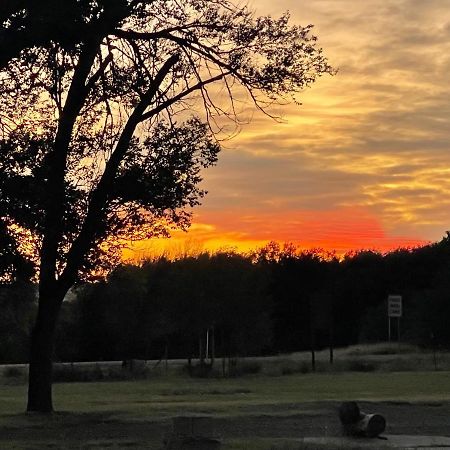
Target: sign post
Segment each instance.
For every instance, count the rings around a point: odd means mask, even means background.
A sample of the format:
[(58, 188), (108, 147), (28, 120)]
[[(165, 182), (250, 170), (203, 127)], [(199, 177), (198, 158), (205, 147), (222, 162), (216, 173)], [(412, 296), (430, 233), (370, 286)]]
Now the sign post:
[(388, 298), (388, 335), (389, 343), (391, 340), (391, 317), (397, 317), (397, 333), (398, 341), (400, 341), (400, 319), (402, 316), (402, 296), (398, 295), (389, 295)]

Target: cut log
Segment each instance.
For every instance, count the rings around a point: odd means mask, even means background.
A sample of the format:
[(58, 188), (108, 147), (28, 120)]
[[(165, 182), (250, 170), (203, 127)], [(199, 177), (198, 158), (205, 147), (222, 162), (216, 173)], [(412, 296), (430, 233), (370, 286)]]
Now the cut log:
[(386, 423), (385, 418), (379, 414), (366, 414), (362, 413), (362, 418), (355, 425), (356, 431), (363, 435), (372, 438), (378, 436), (385, 431)]
[(343, 402), (339, 408), (339, 416), (343, 429), (345, 435), (361, 436), (373, 438), (378, 436), (385, 431), (386, 421), (384, 417), (379, 414), (368, 414), (361, 412), (356, 402)]
[(350, 402), (344, 402), (340, 405), (339, 410), (339, 416), (340, 420), (343, 425), (347, 425), (354, 424), (360, 420), (361, 416), (360, 410), (356, 402), (352, 401)]

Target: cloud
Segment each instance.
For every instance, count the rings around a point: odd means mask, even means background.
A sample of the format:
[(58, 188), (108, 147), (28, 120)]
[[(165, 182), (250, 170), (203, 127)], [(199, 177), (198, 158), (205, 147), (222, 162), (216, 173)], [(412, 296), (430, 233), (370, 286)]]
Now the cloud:
[(204, 186), (210, 191), (203, 205), (197, 209), (195, 223), (213, 227), (200, 234), (198, 229), (190, 234), (206, 241), (239, 242), (258, 242), (265, 239), (280, 239), (341, 248), (373, 245), (382, 248), (400, 244), (439, 239), (450, 224), (450, 30), (450, 0), (277, 0), (251, 0), (252, 4), (260, 14), (277, 14), (290, 9), (293, 22), (305, 25), (311, 22), (330, 62), (340, 70), (335, 77), (324, 77), (301, 95), (302, 106), (277, 107), (273, 113), (283, 115), (285, 122), (279, 123), (246, 109), (244, 115), (252, 119), (237, 138), (227, 143), (216, 168), (206, 170)]

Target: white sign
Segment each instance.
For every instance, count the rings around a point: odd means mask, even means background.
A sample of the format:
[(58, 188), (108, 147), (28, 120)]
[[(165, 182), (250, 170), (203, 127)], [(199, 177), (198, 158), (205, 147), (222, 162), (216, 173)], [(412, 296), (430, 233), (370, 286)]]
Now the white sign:
[(389, 295), (388, 298), (388, 316), (391, 317), (402, 317), (402, 296), (396, 295)]

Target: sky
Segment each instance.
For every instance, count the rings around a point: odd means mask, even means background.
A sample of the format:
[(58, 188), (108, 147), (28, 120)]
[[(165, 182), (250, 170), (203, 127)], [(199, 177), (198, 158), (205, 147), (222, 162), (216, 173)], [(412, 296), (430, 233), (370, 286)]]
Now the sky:
[(312, 23), (320, 44), (333, 67), (338, 69), (337, 75), (323, 77), (300, 96), (302, 104), (276, 108), (274, 113), (282, 116), (283, 122), (279, 123), (256, 113), (235, 139), (226, 142), (217, 166), (206, 171), (202, 186), (209, 192), (202, 205), (195, 210), (192, 227), (188, 233), (177, 233), (169, 240), (141, 243), (134, 246), (134, 257), (141, 257), (165, 247), (166, 251), (215, 250), (229, 247), (242, 251), (264, 245), (267, 241), (291, 242), (303, 248), (321, 248), (344, 253), (351, 250), (374, 249), (385, 251), (399, 247), (420, 245), (440, 240), (450, 225), (450, 0), (250, 0), (250, 5), (261, 15), (278, 15), (289, 9), (292, 22), (303, 25)]

